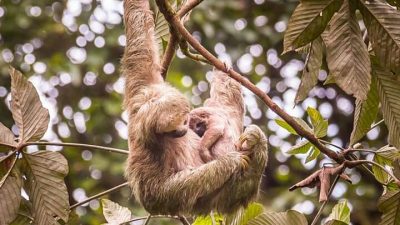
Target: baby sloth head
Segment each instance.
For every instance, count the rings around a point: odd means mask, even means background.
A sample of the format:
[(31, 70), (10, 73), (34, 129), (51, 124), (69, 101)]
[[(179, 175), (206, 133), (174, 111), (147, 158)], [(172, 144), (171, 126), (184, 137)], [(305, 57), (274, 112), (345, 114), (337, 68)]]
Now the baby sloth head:
[(201, 108), (199, 108), (191, 111), (189, 115), (190, 117), (189, 124), (189, 128), (195, 132), (198, 136), (202, 137), (207, 129), (209, 116), (209, 113)]

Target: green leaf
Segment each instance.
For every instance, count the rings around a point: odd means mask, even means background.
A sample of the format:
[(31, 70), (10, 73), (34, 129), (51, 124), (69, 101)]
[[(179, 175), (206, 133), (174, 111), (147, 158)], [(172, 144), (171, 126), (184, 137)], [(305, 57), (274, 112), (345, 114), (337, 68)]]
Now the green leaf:
[(320, 152), (318, 148), (314, 147), (313, 147), (306, 158), (305, 163), (311, 162), (312, 161), (316, 159), (317, 159), (317, 158), (320, 154)]
[[(383, 166), (383, 167), (387, 166), (391, 166), (393, 165), (393, 161), (400, 157), (400, 151), (398, 150), (394, 147), (389, 146), (385, 146), (376, 151), (376, 152), (374, 156), (373, 161)], [(372, 169), (372, 170), (376, 179), (382, 183), (386, 183), (389, 181), (389, 177), (387, 173), (380, 168), (374, 165), (373, 164)]]
[(321, 0), (317, 1), (311, 0), (302, 0), (295, 10), (289, 21), (288, 28), (284, 36), (284, 53), (294, 50), (305, 45), (309, 43), (321, 35), (329, 21), (333, 15), (340, 7), (343, 1), (344, 0)]
[[(288, 131), (289, 133), (297, 135), (297, 132), (293, 129), (294, 128), (290, 125), (285, 121), (281, 119), (275, 119), (275, 122), (281, 127)], [(302, 128), (309, 132), (313, 132), (309, 125), (306, 122), (300, 118), (294, 117), (292, 117)]]
[(286, 212), (270, 212), (264, 213), (260, 215), (254, 219), (249, 222), (249, 225), (307, 225), (307, 220), (305, 216), (303, 214), (293, 210), (289, 210)]
[(339, 222), (342, 222), (345, 224), (349, 224), (350, 222), (350, 210), (347, 204), (347, 202), (348, 201), (345, 200), (341, 201), (337, 204), (333, 208), (331, 213), (327, 219), (327, 221), (336, 220), (336, 221), (340, 221), (336, 223), (327, 223), (334, 225), (332, 224), (338, 225), (342, 223)]
[(21, 197), (22, 179), (16, 175), (11, 174), (2, 182), (4, 182), (0, 189), (0, 225), (7, 225), (11, 223), (17, 216), (21, 201)]
[(371, 83), (371, 71), (369, 54), (366, 46), (364, 43), (355, 13), (355, 9), (351, 7), (348, 0), (344, 0), (343, 4), (339, 12), (334, 15), (330, 23), (329, 35), (326, 41), (327, 57), (327, 62), (329, 70), (339, 87), (344, 90), (347, 94), (352, 95), (361, 100), (365, 100)]
[(293, 155), (298, 154), (304, 154), (308, 152), (313, 145), (308, 141), (306, 140), (304, 141), (302, 141), (296, 145), (291, 147), (286, 153), (289, 154)]
[(370, 89), (367, 95), (367, 99), (363, 101), (363, 100), (356, 99), (354, 117), (353, 130), (351, 134), (350, 141), (350, 146), (354, 145), (358, 141), (365, 136), (370, 129), (372, 124), (376, 118), (378, 114), (379, 108), (379, 99), (376, 80), (373, 76)]
[(400, 21), (400, 12), (384, 2), (376, 0), (377, 1), (359, 1), (359, 9), (363, 16), (366, 27), (367, 27), (369, 39), (372, 45), (374, 52), (379, 59), (382, 66), (396, 72), (400, 72)]
[(47, 129), (49, 121), (49, 114), (47, 109), (43, 107), (41, 103), (38, 95), (33, 85), (24, 78), (22, 74), (18, 71), (11, 67), (10, 69), (11, 79), (11, 107), (12, 115), (17, 126), (19, 130), (19, 142), (22, 143), (29, 141), (37, 141), (43, 136)]
[(162, 56), (164, 53), (166, 49), (166, 46), (169, 41), (170, 35), (168, 22), (165, 19), (162, 13), (158, 10), (157, 9), (155, 16), (155, 40), (158, 46), (159, 51), (159, 55)]
[(299, 88), (296, 95), (295, 102), (297, 105), (301, 101), (308, 97), (309, 92), (318, 82), (318, 77), (320, 68), (322, 64), (323, 54), (323, 43), (321, 38), (318, 38), (310, 44), (311, 46), (308, 51), (308, 53), (303, 71)]
[(387, 191), (380, 199), (378, 203), (378, 209), (384, 214), (381, 216), (381, 220), (379, 224), (380, 225), (399, 225), (400, 223), (400, 191)]
[(297, 136), (297, 132), (285, 121), (280, 119), (275, 119), (275, 121), (277, 124), (278, 125), (288, 131), (288, 132), (292, 134), (296, 134)]
[(226, 224), (231, 225), (247, 225), (250, 221), (258, 216), (264, 212), (264, 208), (261, 204), (253, 202), (248, 205), (245, 209), (241, 209), (237, 212), (236, 212), (234, 216), (228, 216), (226, 219)]
[(400, 157), (400, 152), (397, 148), (390, 146), (387, 145), (383, 147), (376, 151), (376, 155), (378, 155), (385, 159), (385, 161), (389, 162), (391, 162), (386, 165), (392, 165), (392, 162), (398, 158)]
[(101, 199), (101, 201), (103, 209), (103, 214), (106, 220), (110, 225), (115, 224), (121, 224), (131, 220), (132, 216), (131, 212), (128, 208), (120, 206), (120, 205), (107, 199)]
[(327, 225), (349, 225), (347, 223), (337, 220), (331, 220), (326, 223), (324, 224)]
[(376, 69), (377, 80), (377, 84), (380, 100), (381, 101), (384, 121), (389, 131), (389, 143), (396, 147), (398, 149), (400, 149), (400, 100), (399, 102), (400, 96), (400, 82), (397, 76), (395, 76), (388, 72), (384, 72)]
[[(3, 145), (16, 146), (17, 143), (14, 140), (15, 138), (13, 133), (6, 127), (0, 122), (0, 145)], [(2, 146), (0, 146), (0, 152), (3, 149), (10, 150), (7, 148), (2, 148)]]
[[(213, 216), (213, 218), (211, 216), (200, 216), (196, 217), (196, 218), (193, 224), (191, 225), (208, 225), (213, 224), (213, 219), (214, 218), (215, 223), (218, 224), (223, 224), (224, 218), (222, 215), (218, 214), (214, 214)], [(228, 223), (226, 223), (230, 225), (232, 224)]]
[(43, 151), (39, 151), (31, 154), (24, 153), (25, 158), (27, 163), (27, 167), (26, 171), (28, 180), (27, 181), (28, 191), (32, 207), (33, 216), (35, 220), (35, 224), (54, 224), (56, 220), (55, 219), (57, 216), (65, 222), (68, 222), (68, 211), (69, 205), (67, 188), (64, 182), (64, 178), (68, 173), (68, 166), (67, 161), (59, 152)]
[(319, 138), (321, 138), (327, 135), (328, 123), (328, 121), (323, 119), (322, 115), (319, 112), (319, 111), (311, 107), (308, 107), (307, 110), (307, 114), (310, 116), (311, 122), (314, 128), (314, 134)]

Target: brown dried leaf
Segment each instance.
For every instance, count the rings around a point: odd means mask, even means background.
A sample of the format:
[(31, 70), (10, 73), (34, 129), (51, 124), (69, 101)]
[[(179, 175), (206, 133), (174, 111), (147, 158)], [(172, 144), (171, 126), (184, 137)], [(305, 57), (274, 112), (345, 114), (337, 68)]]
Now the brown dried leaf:
[(47, 129), (49, 121), (49, 114), (47, 109), (43, 107), (41, 103), (38, 95), (33, 85), (25, 79), (22, 74), (18, 71), (11, 67), (10, 66), (11, 84), (11, 107), (12, 115), (17, 126), (19, 130), (19, 142), (21, 143), (29, 141), (37, 141), (43, 136)]

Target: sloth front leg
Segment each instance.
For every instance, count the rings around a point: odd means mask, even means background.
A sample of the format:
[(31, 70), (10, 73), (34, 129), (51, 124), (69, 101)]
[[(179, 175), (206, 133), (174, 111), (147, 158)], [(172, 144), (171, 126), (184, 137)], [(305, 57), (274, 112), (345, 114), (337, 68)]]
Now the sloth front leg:
[(224, 213), (230, 213), (234, 212), (243, 206), (246, 206), (249, 202), (254, 201), (257, 196), (262, 175), (267, 164), (268, 156), (268, 152), (267, 139), (265, 135), (259, 127), (254, 125), (251, 125), (246, 128), (244, 132), (240, 137), (237, 145), (239, 152), (244, 152), (250, 159), (248, 168), (241, 172), (235, 174), (229, 182), (225, 186), (216, 202), (217, 204), (217, 211)]

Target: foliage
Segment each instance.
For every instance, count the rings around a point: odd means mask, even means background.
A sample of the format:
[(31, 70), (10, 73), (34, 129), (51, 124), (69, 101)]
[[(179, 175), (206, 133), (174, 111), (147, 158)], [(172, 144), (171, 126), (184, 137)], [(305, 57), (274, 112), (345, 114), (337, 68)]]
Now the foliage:
[[(327, 217), (324, 224), (358, 224), (368, 220), (371, 224), (399, 224), (400, 134), (400, 20), (399, 1), (393, 0), (303, 0), (296, 6), (297, 2), (267, 0), (250, 2), (242, 1), (205, 1), (194, 10), (187, 23), (195, 37), (206, 47), (244, 74), (276, 103), (293, 117), (294, 123), (280, 118), (247, 91), (245, 96), (247, 109), (246, 124), (255, 123), (261, 125), (269, 135), (272, 152), (262, 189), (260, 202), (269, 208), (264, 210), (260, 204), (254, 204), (230, 216), (215, 215), (196, 218), (194, 224), (208, 224), (224, 220), (230, 224), (307, 224), (307, 216), (318, 222), (321, 214)], [(122, 183), (123, 163), (126, 157), (105, 152), (93, 153), (86, 144), (81, 151), (67, 145), (42, 147), (43, 141), (89, 143), (126, 148), (126, 116), (120, 107), (123, 80), (118, 76), (116, 68), (123, 50), (122, 1), (48, 1), (44, 0), (34, 1), (16, 0), (3, 2), (0, 8), (0, 97), (7, 104), (1, 104), (0, 145), (0, 224), (77, 224), (97, 224), (104, 222), (98, 200), (94, 199), (85, 204), (81, 203), (87, 196)], [(196, 107), (208, 96), (207, 76), (202, 75), (212, 68), (188, 60), (179, 52), (166, 78), (189, 97)], [(109, 198), (128, 207), (102, 199), (104, 217), (109, 224), (118, 224), (134, 219), (131, 210), (141, 216), (148, 214), (129, 197), (129, 190), (122, 189), (117, 193), (107, 192)], [(351, 211), (344, 200), (332, 207), (329, 198), (337, 182), (329, 182), (332, 174), (347, 179), (342, 170), (355, 167), (372, 173), (378, 182), (372, 181), (365, 171), (351, 170), (351, 177), (357, 178), (353, 185), (341, 183), (344, 193), (336, 192), (336, 198), (347, 198), (356, 210)], [(162, 56), (169, 41), (169, 24), (155, 6), (156, 37)], [(321, 157), (321, 151), (309, 140), (312, 135), (347, 162), (351, 160), (358, 165), (334, 161)], [(286, 187), (300, 180), (298, 187), (318, 187), (324, 203), (319, 209), (313, 191), (288, 194)], [(382, 188), (379, 183), (385, 184), (385, 190), (377, 206), (373, 208), (364, 202), (374, 203)], [(11, 63), (31, 78), (28, 83), (19, 71), (9, 67)], [(177, 11), (186, 1), (171, 1)], [(290, 51), (304, 53), (305, 59), (304, 66), (299, 56)], [(324, 215), (326, 205), (333, 209), (330, 215)], [(71, 202), (78, 202), (75, 210), (69, 210)], [(387, 128), (377, 122), (382, 117)], [(278, 126), (292, 134), (282, 133)], [(298, 126), (303, 128), (306, 134), (299, 132)], [(6, 75), (10, 69), (11, 83)], [(383, 213), (380, 220), (376, 209)], [(315, 207), (300, 207), (307, 203)], [(301, 78), (294, 77), (301, 70)], [(170, 220), (161, 223), (175, 223)]]

